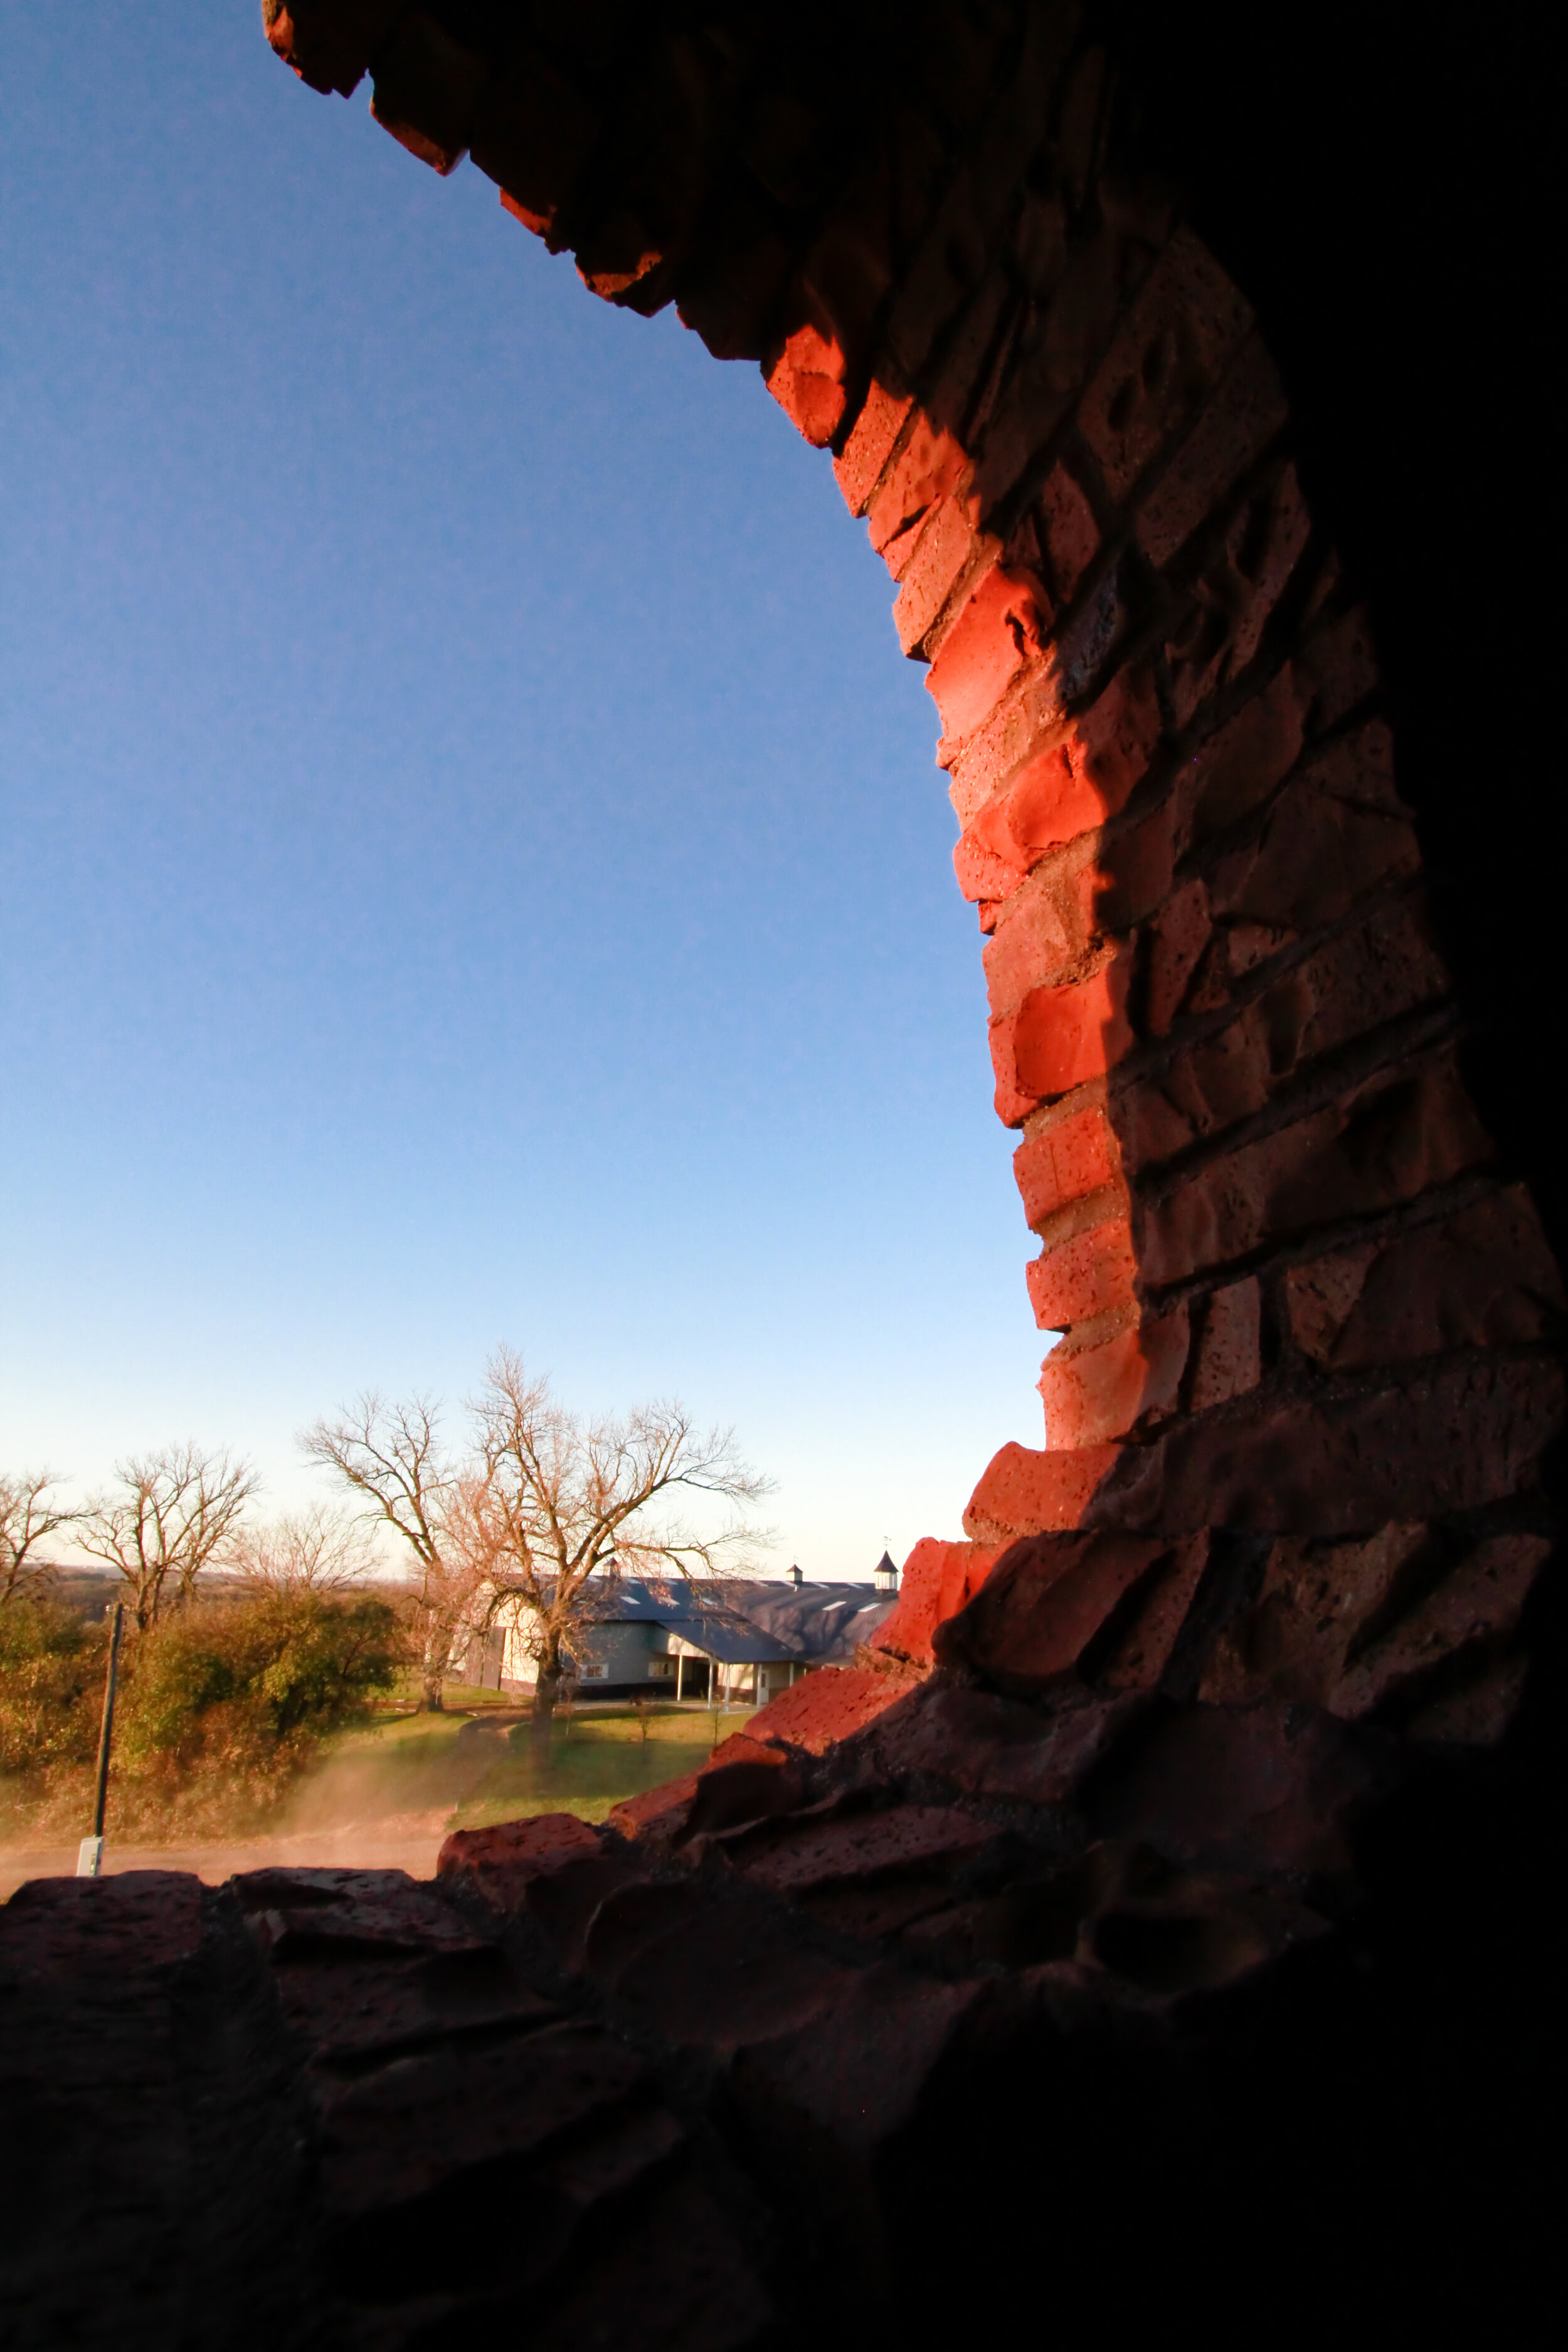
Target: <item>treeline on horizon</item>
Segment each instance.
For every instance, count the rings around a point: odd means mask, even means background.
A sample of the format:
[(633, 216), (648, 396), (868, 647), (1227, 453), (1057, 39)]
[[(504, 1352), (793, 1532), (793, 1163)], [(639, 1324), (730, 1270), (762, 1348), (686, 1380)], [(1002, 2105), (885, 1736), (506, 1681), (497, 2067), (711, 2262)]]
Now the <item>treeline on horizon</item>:
[[(334, 1733), (366, 1717), (412, 1673), (422, 1706), (438, 1712), (456, 1649), (504, 1620), (533, 1664), (535, 1730), (547, 1754), (552, 1715), (579, 1644), (596, 1622), (600, 1575), (626, 1572), (710, 1580), (768, 1537), (746, 1514), (772, 1486), (739, 1457), (732, 1431), (699, 1428), (678, 1402), (654, 1402), (620, 1417), (573, 1414), (510, 1349), (494, 1351), (467, 1411), (467, 1441), (449, 1448), (429, 1398), (390, 1402), (373, 1391), (301, 1434), (304, 1458), (331, 1477), (344, 1503), (260, 1522), (251, 1515), (259, 1479), (246, 1459), (185, 1444), (121, 1462), (112, 1485), (77, 1507), (61, 1501), (55, 1474), (0, 1475), (0, 1823), (64, 1831), (80, 1818), (96, 1751), (109, 1626), (72, 1601), (54, 1547), (63, 1536), (115, 1580), (126, 1624), (109, 1821), (117, 1833), (268, 1811)], [(375, 1534), (396, 1539), (409, 1572), (402, 1584), (375, 1583)]]
[[(247, 1516), (258, 1482), (247, 1463), (185, 1444), (121, 1463), (112, 1486), (75, 1509), (59, 1503), (57, 1476), (0, 1474), (0, 1834), (11, 1840), (79, 1836), (89, 1824), (114, 1597), (124, 1611), (107, 1825), (111, 1837), (244, 1832), (271, 1814), (334, 1734), (366, 1719), (402, 1685), (425, 1648), (412, 1594), (372, 1582), (377, 1565), (365, 1528), (350, 1516), (319, 1507), (262, 1522)], [(96, 1564), (90, 1578), (56, 1553), (62, 1537)]]

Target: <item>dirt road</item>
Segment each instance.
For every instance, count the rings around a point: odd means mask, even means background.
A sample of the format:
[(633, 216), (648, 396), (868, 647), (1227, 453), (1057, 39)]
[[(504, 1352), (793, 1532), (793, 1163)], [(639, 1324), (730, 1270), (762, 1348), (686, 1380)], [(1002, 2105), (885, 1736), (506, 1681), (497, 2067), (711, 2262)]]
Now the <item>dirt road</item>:
[[(431, 1811), (392, 1815), (287, 1835), (169, 1847), (108, 1844), (104, 1857), (105, 1874), (151, 1869), (186, 1872), (215, 1885), (239, 1872), (267, 1866), (349, 1866), (404, 1869), (417, 1877), (432, 1876), (450, 1811), (449, 1805)], [(17, 1887), (34, 1878), (75, 1874), (78, 1848), (74, 1845), (0, 1850), (0, 1900), (8, 1899)]]

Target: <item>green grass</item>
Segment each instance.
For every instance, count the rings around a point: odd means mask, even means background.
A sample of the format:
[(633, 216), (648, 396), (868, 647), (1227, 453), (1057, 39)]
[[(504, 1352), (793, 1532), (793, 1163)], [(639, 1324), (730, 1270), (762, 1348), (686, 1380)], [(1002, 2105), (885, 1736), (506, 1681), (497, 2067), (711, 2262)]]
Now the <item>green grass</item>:
[(548, 1759), (537, 1757), (528, 1720), (510, 1726), (505, 1742), (458, 1744), (463, 1724), (500, 1705), (493, 1693), (473, 1694), (453, 1687), (447, 1692), (448, 1708), (473, 1706), (474, 1714), (399, 1714), (336, 1741), (322, 1777), (330, 1776), (340, 1804), (351, 1811), (410, 1812), (450, 1805), (450, 1827), (478, 1827), (543, 1812), (568, 1811), (592, 1822), (601, 1822), (616, 1803), (689, 1772), (706, 1760), (711, 1747), (750, 1720), (750, 1709), (717, 1715), (706, 1708), (658, 1707), (651, 1715), (646, 1741), (637, 1717), (623, 1709), (578, 1707), (555, 1720)]

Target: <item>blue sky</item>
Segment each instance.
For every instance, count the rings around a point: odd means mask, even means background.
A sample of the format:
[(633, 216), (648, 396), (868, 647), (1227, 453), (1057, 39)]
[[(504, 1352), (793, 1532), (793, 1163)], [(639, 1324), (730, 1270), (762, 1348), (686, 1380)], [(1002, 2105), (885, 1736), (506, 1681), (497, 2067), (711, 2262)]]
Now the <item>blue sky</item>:
[(0, 146), (0, 978), (6, 1148), (0, 1157), (0, 1466), (48, 1461), (90, 1486), (121, 1453), (188, 1434), (251, 1453), (278, 1507), (314, 1492), (292, 1449), (298, 1427), (363, 1384), (463, 1396), (492, 1343), (509, 1339), (586, 1409), (675, 1392), (777, 1478), (778, 1567), (866, 1574), (883, 1544), (953, 1532), (973, 1481), (1005, 1439), (1040, 1443), (1039, 1353), (1022, 1276), (1030, 1246), (991, 1102), (979, 938), (950, 870), (953, 832), (921, 668), (899, 657), (885, 572), (751, 366), (718, 365), (668, 313), (649, 325), (602, 306), (513, 222), (469, 166), (443, 184), (348, 104), (310, 94), (266, 53), (254, 0), (79, 1), (6, 14)]

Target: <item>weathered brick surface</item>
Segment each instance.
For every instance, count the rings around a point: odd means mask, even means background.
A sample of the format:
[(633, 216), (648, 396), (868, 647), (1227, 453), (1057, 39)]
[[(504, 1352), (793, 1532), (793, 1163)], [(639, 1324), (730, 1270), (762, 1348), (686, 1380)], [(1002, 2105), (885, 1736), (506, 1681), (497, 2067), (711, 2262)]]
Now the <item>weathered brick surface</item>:
[(874, 1635), (870, 1645), (875, 1651), (926, 1665), (931, 1661), (931, 1636), (937, 1625), (954, 1614), (984, 1580), (995, 1557), (994, 1550), (968, 1542), (946, 1543), (926, 1538), (915, 1546), (901, 1569), (898, 1605)]
[(1130, 1300), (1138, 1267), (1130, 1226), (1124, 1215), (1113, 1214), (1048, 1250), (1028, 1268), (1030, 1298), (1039, 1328), (1063, 1329), (1110, 1311)]
[(1092, 1822), (1103, 1833), (1124, 1834), (1131, 1826), (1171, 1860), (1223, 1863), (1256, 1871), (1332, 1874), (1348, 1867), (1352, 1824), (1392, 1775), (1392, 1762), (1382, 1742), (1358, 1737), (1331, 1717), (1273, 1700), (1240, 1709), (1188, 1708), (1154, 1711), (1141, 1718), (1095, 1776), (1084, 1796)]
[(1261, 1244), (1392, 1207), (1486, 1163), (1491, 1148), (1468, 1100), (1450, 1054), (1415, 1066), (1394, 1068), (1347, 1089), (1342, 1097), (1214, 1160), (1175, 1189), (1142, 1222), (1139, 1259), (1145, 1282), (1159, 1284), (1247, 1256)]
[(1259, 1390), (1233, 1411), (1179, 1423), (1144, 1445), (1127, 1449), (1119, 1477), (1107, 1482), (1084, 1507), (1088, 1523), (1187, 1533), (1214, 1526), (1335, 1537), (1363, 1533), (1390, 1522), (1477, 1508), (1538, 1487), (1542, 1459), (1564, 1409), (1563, 1372), (1555, 1360), (1491, 1356), (1445, 1360), (1380, 1387), (1347, 1389), (1308, 1399)]
[(1140, 505), (1135, 526), (1139, 544), (1151, 563), (1164, 566), (1285, 425), (1289, 407), (1278, 374), (1258, 335), (1248, 335), (1203, 413), (1166, 469)]
[(1079, 428), (1097, 458), (1109, 496), (1120, 503), (1223, 371), (1249, 324), (1247, 307), (1237, 288), (1192, 234), (1180, 229), (1170, 240), (1130, 307), (1107, 354), (1084, 391), (1079, 408)]
[(1134, 1034), (1127, 1009), (1133, 975), (1132, 957), (1125, 953), (1110, 957), (1084, 980), (1031, 989), (1015, 1010), (991, 1024), (991, 1043), (997, 1114), (1007, 1125), (1019, 1126), (1040, 1103), (1061, 1095), (1113, 1067), (1131, 1047)]
[(979, 1482), (963, 1517), (966, 1532), (977, 1543), (1003, 1545), (1023, 1535), (1077, 1527), (1102, 1485), (1121, 1463), (1124, 1449), (1115, 1444), (1097, 1444), (1071, 1451), (1035, 1451), (1012, 1443), (1001, 1449)]
[(1527, 1345), (1548, 1338), (1564, 1307), (1562, 1281), (1524, 1187), (1488, 1194), (1447, 1220), (1292, 1267), (1285, 1279), (1291, 1335), (1306, 1355), (1327, 1369), (1347, 1370), (1464, 1348)]
[(1036, 1230), (1068, 1203), (1117, 1185), (1122, 1162), (1116, 1130), (1103, 1106), (1096, 1104), (1072, 1111), (1070, 1115), (1034, 1129), (1014, 1154), (1014, 1167), (1027, 1223)]
[[(801, 2331), (912, 2341), (934, 2278), (964, 2324), (986, 2263), (1029, 2266), (1028, 2325), (1096, 2338), (1115, 2273), (1180, 2302), (1187, 2252), (1258, 2171), (1245, 2134), (1158, 2254), (1131, 2263), (1077, 2185), (1132, 2171), (1144, 2231), (1200, 2165), (1194, 2082), (1228, 2146), (1237, 2081), (1300, 2084), (1357, 2015), (1319, 1897), (1353, 1916), (1357, 1822), (1431, 1749), (1500, 1739), (1520, 1701), (1543, 1549), (1541, 1465), (1563, 1417), (1560, 1284), (1525, 1192), (1488, 1180), (1489, 1145), (1460, 1080), (1447, 978), (1426, 926), (1367, 614), (1351, 603), (1303, 488), (1266, 326), (1136, 158), (1113, 65), (1070, 4), (845, 11), (824, 56), (777, 13), (475, 8), (448, 0), (267, 0), (268, 39), (316, 89), (374, 82), (375, 120), (440, 173), (468, 147), (511, 213), (621, 308), (677, 310), (718, 355), (752, 359), (888, 561), (902, 649), (928, 661), (961, 835), (954, 866), (984, 928), (998, 1111), (1015, 1125), (1037, 1318), (1068, 1335), (1041, 1374), (1049, 1447), (1005, 1446), (976, 1486), (959, 1541), (918, 1544), (870, 1664), (810, 1675), (683, 1781), (620, 1807), (602, 1831), (560, 1816), (450, 1839), (433, 1889), (386, 1873), (254, 1874), (222, 1895), (162, 1878), (27, 1888), (0, 1916), (5, 2079), (29, 2164), (4, 2304), (44, 2342), (444, 2344), (525, 2328), (543, 2352), (636, 2340), (675, 2352), (762, 2352)], [(1092, 2295), (1057, 2308), (1083, 2232), (1101, 2250)], [(1454, 614), (1456, 691), (1489, 692)], [(1029, 2150), (1024, 2189), (983, 2167), (1008, 2144)], [(1009, 2144), (995, 2121), (1016, 2090), (1029, 2126)], [(1462, 1871), (1445, 1890), (1444, 1941), (1468, 1899)], [(1149, 2090), (1179, 2040), (1181, 2090)], [(1490, 2215), (1466, 2224), (1500, 2273)]]
[(1040, 1535), (1005, 1552), (974, 1601), (938, 1632), (937, 1653), (944, 1661), (964, 1664), (1004, 1691), (1046, 1687), (1075, 1666), (1110, 1616), (1164, 1549), (1159, 1539), (1119, 1535)]
[(1045, 1362), (1038, 1384), (1044, 1408), (1047, 1442), (1055, 1448), (1091, 1448), (1150, 1423), (1168, 1419), (1176, 1407), (1190, 1346), (1190, 1318), (1184, 1303), (1163, 1315), (1134, 1318), (1104, 1338), (1090, 1325), (1091, 1337), (1062, 1343)]

